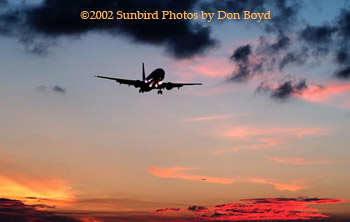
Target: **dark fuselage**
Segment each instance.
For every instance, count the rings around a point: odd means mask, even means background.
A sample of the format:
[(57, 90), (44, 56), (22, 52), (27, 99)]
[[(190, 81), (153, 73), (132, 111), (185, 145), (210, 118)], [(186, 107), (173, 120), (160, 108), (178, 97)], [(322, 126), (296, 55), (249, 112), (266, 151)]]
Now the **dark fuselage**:
[(147, 92), (153, 90), (151, 89), (156, 89), (160, 87), (165, 76), (165, 73), (163, 69), (159, 68), (157, 68), (152, 72), (144, 79), (143, 83), (140, 88), (140, 91)]

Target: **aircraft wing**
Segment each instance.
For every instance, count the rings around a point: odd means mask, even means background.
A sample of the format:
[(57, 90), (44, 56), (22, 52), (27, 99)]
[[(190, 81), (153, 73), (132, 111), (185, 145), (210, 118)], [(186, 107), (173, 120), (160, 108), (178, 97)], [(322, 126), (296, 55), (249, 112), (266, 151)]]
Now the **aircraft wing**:
[(136, 87), (140, 87), (140, 85), (141, 81), (139, 80), (134, 80), (124, 79), (116, 78), (101, 76), (94, 76), (96, 77), (106, 79), (113, 80), (121, 84), (132, 85)]
[(179, 88), (184, 86), (193, 85), (202, 85), (202, 83), (179, 83), (165, 82), (167, 83), (162, 83), (162, 88), (167, 88), (165, 89), (171, 90), (173, 88)]

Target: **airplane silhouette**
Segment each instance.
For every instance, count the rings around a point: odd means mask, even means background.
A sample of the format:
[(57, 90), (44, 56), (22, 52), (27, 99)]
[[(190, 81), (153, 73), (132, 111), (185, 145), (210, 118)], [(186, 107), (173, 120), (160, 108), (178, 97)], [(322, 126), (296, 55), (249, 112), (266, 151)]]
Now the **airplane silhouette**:
[(144, 63), (142, 63), (142, 80), (133, 80), (116, 78), (101, 76), (95, 76), (95, 77), (113, 80), (121, 84), (132, 85), (136, 88), (140, 88), (139, 93), (149, 92), (150, 91), (154, 89), (158, 90), (157, 94), (162, 94), (162, 89), (165, 89), (170, 90), (174, 88), (178, 88), (188, 85), (202, 85), (202, 83), (182, 83), (162, 82), (162, 79), (163, 81), (165, 75), (165, 71), (161, 68), (157, 68), (146, 77), (145, 72)]

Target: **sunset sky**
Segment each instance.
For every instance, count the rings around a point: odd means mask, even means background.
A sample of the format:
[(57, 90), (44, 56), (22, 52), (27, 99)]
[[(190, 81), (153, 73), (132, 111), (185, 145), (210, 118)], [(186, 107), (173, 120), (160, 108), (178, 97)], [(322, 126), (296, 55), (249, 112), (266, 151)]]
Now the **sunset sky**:
[[(170, 221), (203, 220), (228, 221), (269, 219), (274, 220), (323, 220), (330, 216), (335, 221), (348, 221), (350, 209), (350, 159), (350, 4), (346, 1), (317, 0), (313, 1), (199, 1), (130, 1), (54, 0), (0, 1), (0, 210), (8, 203), (17, 209), (30, 204), (24, 216), (33, 214), (46, 219), (58, 212), (64, 222), (69, 212), (79, 222), (136, 221), (161, 221), (165, 218)], [(164, 10), (195, 12), (223, 10), (229, 12), (264, 12), (271, 11), (271, 20), (214, 20), (210, 23), (204, 20), (111, 20), (82, 20), (79, 13), (83, 10), (122, 10), (126, 12)], [(158, 96), (156, 90), (139, 95), (138, 89), (93, 77), (99, 75), (137, 80), (142, 78), (142, 61), (148, 74), (159, 66), (165, 70), (165, 81), (180, 82), (202, 82), (203, 86), (191, 86), (164, 92)], [(266, 214), (277, 207), (282, 213)], [(0, 212), (0, 220), (9, 216)], [(231, 214), (236, 210), (243, 214)]]

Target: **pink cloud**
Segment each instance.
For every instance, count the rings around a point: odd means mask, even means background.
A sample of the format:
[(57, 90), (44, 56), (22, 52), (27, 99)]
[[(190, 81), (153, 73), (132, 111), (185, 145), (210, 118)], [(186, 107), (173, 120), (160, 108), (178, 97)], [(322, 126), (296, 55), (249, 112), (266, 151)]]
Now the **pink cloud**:
[(271, 161), (278, 163), (286, 164), (299, 165), (308, 165), (325, 164), (329, 164), (332, 162), (328, 160), (306, 160), (302, 158), (288, 158), (274, 157), (270, 157)]
[(175, 69), (177, 74), (181, 76), (187, 73), (194, 73), (198, 75), (203, 75), (209, 77), (218, 77), (222, 78), (229, 75), (232, 71), (232, 65), (226, 57), (220, 58), (205, 57), (202, 57), (194, 59), (180, 61), (176, 63), (177, 65), (173, 68)]
[(342, 95), (346, 95), (344, 94), (350, 95), (350, 83), (329, 83), (323, 87), (317, 86), (308, 86), (308, 90), (307, 88), (301, 95), (297, 95), (297, 97), (301, 98), (307, 101), (318, 103), (329, 103), (333, 98)]
[(236, 127), (229, 128), (225, 130), (219, 130), (211, 134), (219, 137), (228, 139), (241, 140), (254, 141), (247, 145), (234, 146), (233, 148), (214, 151), (213, 154), (221, 154), (229, 152), (235, 152), (240, 150), (244, 150), (248, 149), (253, 150), (265, 149), (277, 146), (285, 143), (294, 137), (301, 138), (305, 136), (320, 136), (329, 135), (329, 128), (323, 127), (288, 127), (284, 128), (280, 127), (266, 127), (262, 128), (249, 126), (234, 126)]
[(308, 205), (318, 205), (335, 204), (347, 202), (347, 200), (341, 199), (331, 199), (309, 198), (261, 198), (257, 199), (246, 199), (238, 201), (238, 203), (231, 203), (219, 205), (208, 208), (200, 206), (196, 206), (196, 209), (207, 209), (202, 211), (193, 210), (194, 214), (198, 220), (205, 221), (250, 221), (285, 220), (309, 220), (314, 219), (329, 218), (329, 216), (321, 212), (317, 209), (309, 207)]

